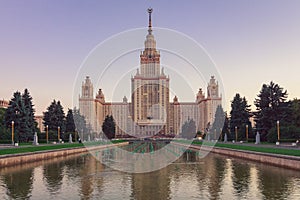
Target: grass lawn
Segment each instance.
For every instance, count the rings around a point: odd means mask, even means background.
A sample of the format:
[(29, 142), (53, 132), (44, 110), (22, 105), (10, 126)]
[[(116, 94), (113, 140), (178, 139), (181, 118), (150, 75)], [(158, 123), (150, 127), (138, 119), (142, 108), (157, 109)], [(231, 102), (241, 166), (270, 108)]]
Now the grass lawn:
[[(285, 155), (298, 156), (300, 156), (300, 149), (291, 149), (276, 147), (266, 147), (258, 145), (256, 146), (249, 146), (245, 144), (236, 144), (220, 143), (216, 143), (214, 146), (214, 143), (205, 142), (204, 144), (208, 146), (212, 146), (226, 148), (241, 150), (253, 151), (257, 152), (268, 153)], [(204, 143), (200, 141), (195, 141), (191, 144), (200, 145), (201, 145)]]
[(13, 148), (8, 148), (0, 149), (0, 155), (15, 154), (32, 152), (43, 151), (52, 150), (56, 150), (66, 148), (74, 148), (78, 147), (91, 146), (105, 144), (116, 143), (125, 142), (122, 140), (115, 140), (117, 141), (105, 142), (98, 142), (80, 143), (75, 143), (69, 144), (71, 143), (59, 144), (53, 144), (37, 146), (32, 146), (34, 145), (29, 146), (29, 145)]

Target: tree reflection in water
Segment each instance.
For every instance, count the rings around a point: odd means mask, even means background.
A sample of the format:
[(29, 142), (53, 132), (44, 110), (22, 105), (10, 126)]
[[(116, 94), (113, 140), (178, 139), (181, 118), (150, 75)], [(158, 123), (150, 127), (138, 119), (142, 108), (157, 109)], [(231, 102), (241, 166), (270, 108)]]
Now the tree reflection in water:
[[(178, 160), (166, 167), (159, 170), (147, 173), (138, 173), (134, 174), (126, 173), (114, 170), (102, 164), (92, 156), (88, 155), (75, 155), (46, 161), (0, 169), (0, 199), (41, 199), (45, 200), (49, 199), (150, 199), (246, 199), (297, 199), (300, 192), (300, 172), (257, 163), (239, 159), (231, 158), (211, 153), (203, 159), (199, 157), (197, 152), (186, 151)], [(111, 151), (110, 158), (118, 157), (118, 151)]]
[(65, 163), (63, 160), (62, 162), (58, 162), (50, 163), (44, 166), (43, 171), (43, 175), (45, 183), (46, 181), (47, 188), (51, 194), (56, 194), (60, 189), (62, 184), (62, 180), (64, 175), (63, 173), (63, 169), (65, 165)]
[(13, 199), (28, 199), (31, 195), (33, 180), (33, 168), (29, 168), (21, 171), (16, 171), (13, 173), (8, 173), (4, 175), (3, 176), (3, 182), (6, 184), (8, 196)]

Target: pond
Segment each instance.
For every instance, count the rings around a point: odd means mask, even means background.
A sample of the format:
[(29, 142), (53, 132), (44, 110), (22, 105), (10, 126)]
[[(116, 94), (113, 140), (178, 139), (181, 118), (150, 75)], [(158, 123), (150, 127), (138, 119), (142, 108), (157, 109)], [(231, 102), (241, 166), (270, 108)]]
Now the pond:
[(231, 158), (211, 153), (204, 158), (197, 157), (197, 152), (189, 151), (184, 153), (181, 157), (166, 167), (149, 173), (128, 173), (115, 170), (99, 162), (95, 157), (88, 154), (75, 155), (38, 162), (0, 169), (0, 199), (73, 199), (141, 199), (145, 200), (162, 199), (231, 199), (300, 199), (300, 172), (271, 166), (239, 159)]

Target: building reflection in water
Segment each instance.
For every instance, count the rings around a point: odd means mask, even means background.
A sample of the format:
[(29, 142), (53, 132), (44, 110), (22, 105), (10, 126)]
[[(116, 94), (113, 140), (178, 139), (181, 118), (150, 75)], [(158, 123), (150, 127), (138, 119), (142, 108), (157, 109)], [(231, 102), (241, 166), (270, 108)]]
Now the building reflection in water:
[(169, 168), (163, 168), (163, 169), (156, 171), (147, 173), (133, 174), (132, 175), (132, 197), (135, 199), (151, 200), (154, 199), (170, 199), (170, 173)]
[[(133, 174), (116, 171), (102, 164), (92, 156), (88, 155), (78, 155), (29, 164), (12, 167), (0, 168), (0, 199), (62, 199), (163, 199), (279, 199), (299, 199), (300, 172), (296, 171), (279, 168), (242, 160), (229, 158), (211, 153), (202, 160), (197, 152), (187, 151), (180, 158), (168, 166), (159, 170), (147, 173), (139, 173)], [(120, 151), (111, 151), (110, 159), (117, 158)]]

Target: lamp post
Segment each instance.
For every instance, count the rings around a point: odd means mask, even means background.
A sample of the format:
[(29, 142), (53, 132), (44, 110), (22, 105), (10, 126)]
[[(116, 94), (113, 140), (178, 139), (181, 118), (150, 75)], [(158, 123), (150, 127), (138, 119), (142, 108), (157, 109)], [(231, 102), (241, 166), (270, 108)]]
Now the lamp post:
[(12, 139), (12, 145), (14, 145), (14, 121), (11, 122), (12, 128), (12, 136), (11, 141)]
[(235, 137), (237, 143), (238, 134), (237, 133), (237, 126), (235, 126)]
[(48, 145), (48, 125), (46, 125), (46, 141)]
[(248, 125), (246, 125), (246, 139), (248, 143)]
[(277, 131), (278, 141), (279, 143), (280, 137), (280, 123), (278, 119), (277, 122)]
[(58, 142), (60, 142), (60, 126), (58, 126)]

